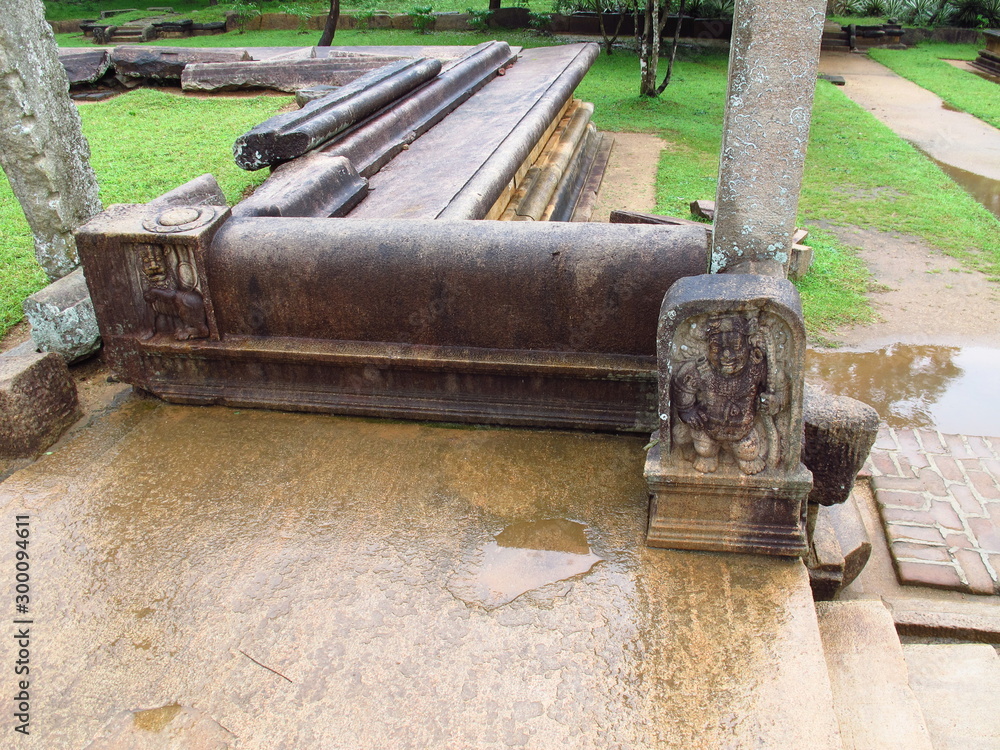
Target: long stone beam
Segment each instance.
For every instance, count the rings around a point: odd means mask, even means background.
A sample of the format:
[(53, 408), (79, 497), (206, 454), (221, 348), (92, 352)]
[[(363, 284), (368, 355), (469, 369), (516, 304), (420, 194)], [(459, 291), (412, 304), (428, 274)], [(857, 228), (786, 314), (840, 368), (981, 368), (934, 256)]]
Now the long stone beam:
[(438, 123), (492, 79), (499, 69), (513, 61), (514, 55), (506, 42), (488, 42), (478, 46), (443, 70), (435, 79), (322, 149), (325, 153), (347, 157), (361, 175), (370, 177), (407, 145)]
[(418, 218), (483, 219), (560, 116), (597, 52), (597, 45), (562, 45), (523, 51), (516, 64), (487, 85), (394, 160), (392, 166), (371, 178), (372, 193), (351, 213), (352, 218)]
[(326, 96), (308, 103), (299, 111), (277, 115), (258, 125), (237, 139), (233, 149), (236, 164), (245, 170), (254, 170), (302, 156), (363, 119), (371, 115), (438, 75), (442, 66), (438, 59), (400, 60), (379, 68), (361, 77)]
[(367, 56), (337, 57), (322, 59), (270, 59), (262, 61), (192, 64), (185, 67), (181, 76), (182, 90), (212, 92), (248, 88), (264, 88), (293, 93), (305, 88), (321, 84), (336, 86), (345, 86), (371, 71), (396, 61), (399, 57), (381, 56)]
[(808, 137), (818, 63), (820, 41), (825, 15), (825, 4), (809, 0), (736, 0), (729, 68), (729, 83), (718, 185), (712, 261), (712, 272), (747, 273), (782, 276), (791, 250)]
[[(444, 219), (480, 218), (492, 207), (507, 186), (512, 175), (525, 160), (570, 97), (600, 52), (597, 44), (587, 44), (580, 47), (578, 52), (569, 61), (560, 61), (563, 67), (559, 74), (548, 86), (535, 105), (521, 119), (490, 157), (468, 181), (437, 218)], [(546, 53), (555, 47), (532, 51), (539, 53), (531, 59), (537, 65), (544, 66), (549, 59)], [(526, 59), (518, 64), (526, 66)]]
[(251, 56), (244, 49), (212, 49), (173, 47), (150, 47), (123, 45), (114, 48), (111, 53), (111, 62), (118, 74), (132, 77), (162, 79), (180, 79), (186, 65), (199, 63), (215, 63), (249, 61)]

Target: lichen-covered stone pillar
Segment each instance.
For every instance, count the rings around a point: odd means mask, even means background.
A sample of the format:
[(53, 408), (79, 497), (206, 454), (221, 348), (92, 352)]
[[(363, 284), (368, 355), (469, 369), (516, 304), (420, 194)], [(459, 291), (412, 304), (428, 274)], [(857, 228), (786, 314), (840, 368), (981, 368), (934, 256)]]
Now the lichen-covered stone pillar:
[(51, 279), (59, 279), (78, 266), (77, 250), (72, 231), (101, 210), (96, 179), (89, 165), (89, 147), (82, 133), (79, 115), (68, 95), (68, 79), (59, 58), (52, 30), (44, 19), (41, 0), (26, 0), (22, 2), (5, 4), (3, 22), (0, 26), (0, 162), (23, 209), (34, 237), (36, 258)]
[(729, 80), (717, 197), (711, 272), (744, 273), (782, 276), (791, 250), (817, 74), (819, 50), (826, 5), (816, 0), (736, 0), (729, 68)]

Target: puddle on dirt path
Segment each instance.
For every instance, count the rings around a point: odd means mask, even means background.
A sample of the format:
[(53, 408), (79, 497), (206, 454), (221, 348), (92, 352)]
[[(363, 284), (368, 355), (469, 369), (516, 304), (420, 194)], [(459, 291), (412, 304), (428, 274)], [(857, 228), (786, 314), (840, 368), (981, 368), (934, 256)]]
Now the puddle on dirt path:
[(584, 524), (566, 519), (550, 519), (516, 523), (507, 527), (481, 550), (482, 559), (468, 571), (453, 578), (448, 585), (449, 590), (457, 597), (469, 603), (492, 609), (511, 602), (526, 592), (588, 572), (601, 558), (591, 552)]
[(1000, 218), (1000, 181), (956, 167), (938, 160), (924, 152), (926, 156), (940, 168), (953, 180), (994, 215)]
[(807, 380), (825, 384), (830, 392), (855, 398), (872, 405), (886, 424), (895, 428), (915, 427), (936, 428), (942, 432), (986, 436), (1000, 436), (1000, 350), (982, 347), (954, 347), (894, 344), (873, 352), (810, 350), (807, 360)]

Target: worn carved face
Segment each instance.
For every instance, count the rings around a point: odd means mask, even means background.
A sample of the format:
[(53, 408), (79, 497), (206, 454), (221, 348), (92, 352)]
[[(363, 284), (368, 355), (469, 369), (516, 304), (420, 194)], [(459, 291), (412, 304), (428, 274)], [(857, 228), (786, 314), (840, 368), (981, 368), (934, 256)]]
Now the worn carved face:
[(742, 372), (748, 363), (750, 350), (748, 338), (741, 328), (730, 321), (723, 320), (715, 330), (711, 331), (708, 337), (707, 359), (712, 368), (721, 374), (727, 376), (733, 376)]
[(166, 277), (166, 269), (162, 258), (158, 252), (153, 248), (146, 248), (142, 254), (141, 262), (143, 271), (148, 280), (155, 285), (162, 283)]

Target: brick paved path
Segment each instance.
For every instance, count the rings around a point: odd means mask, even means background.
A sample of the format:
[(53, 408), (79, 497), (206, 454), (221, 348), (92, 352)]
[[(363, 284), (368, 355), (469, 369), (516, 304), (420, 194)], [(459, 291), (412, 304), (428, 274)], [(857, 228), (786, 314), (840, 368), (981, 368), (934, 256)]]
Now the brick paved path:
[(892, 429), (882, 426), (867, 464), (899, 580), (904, 584), (931, 586), (978, 594), (1000, 594), (1000, 438), (941, 434), (933, 430)]

